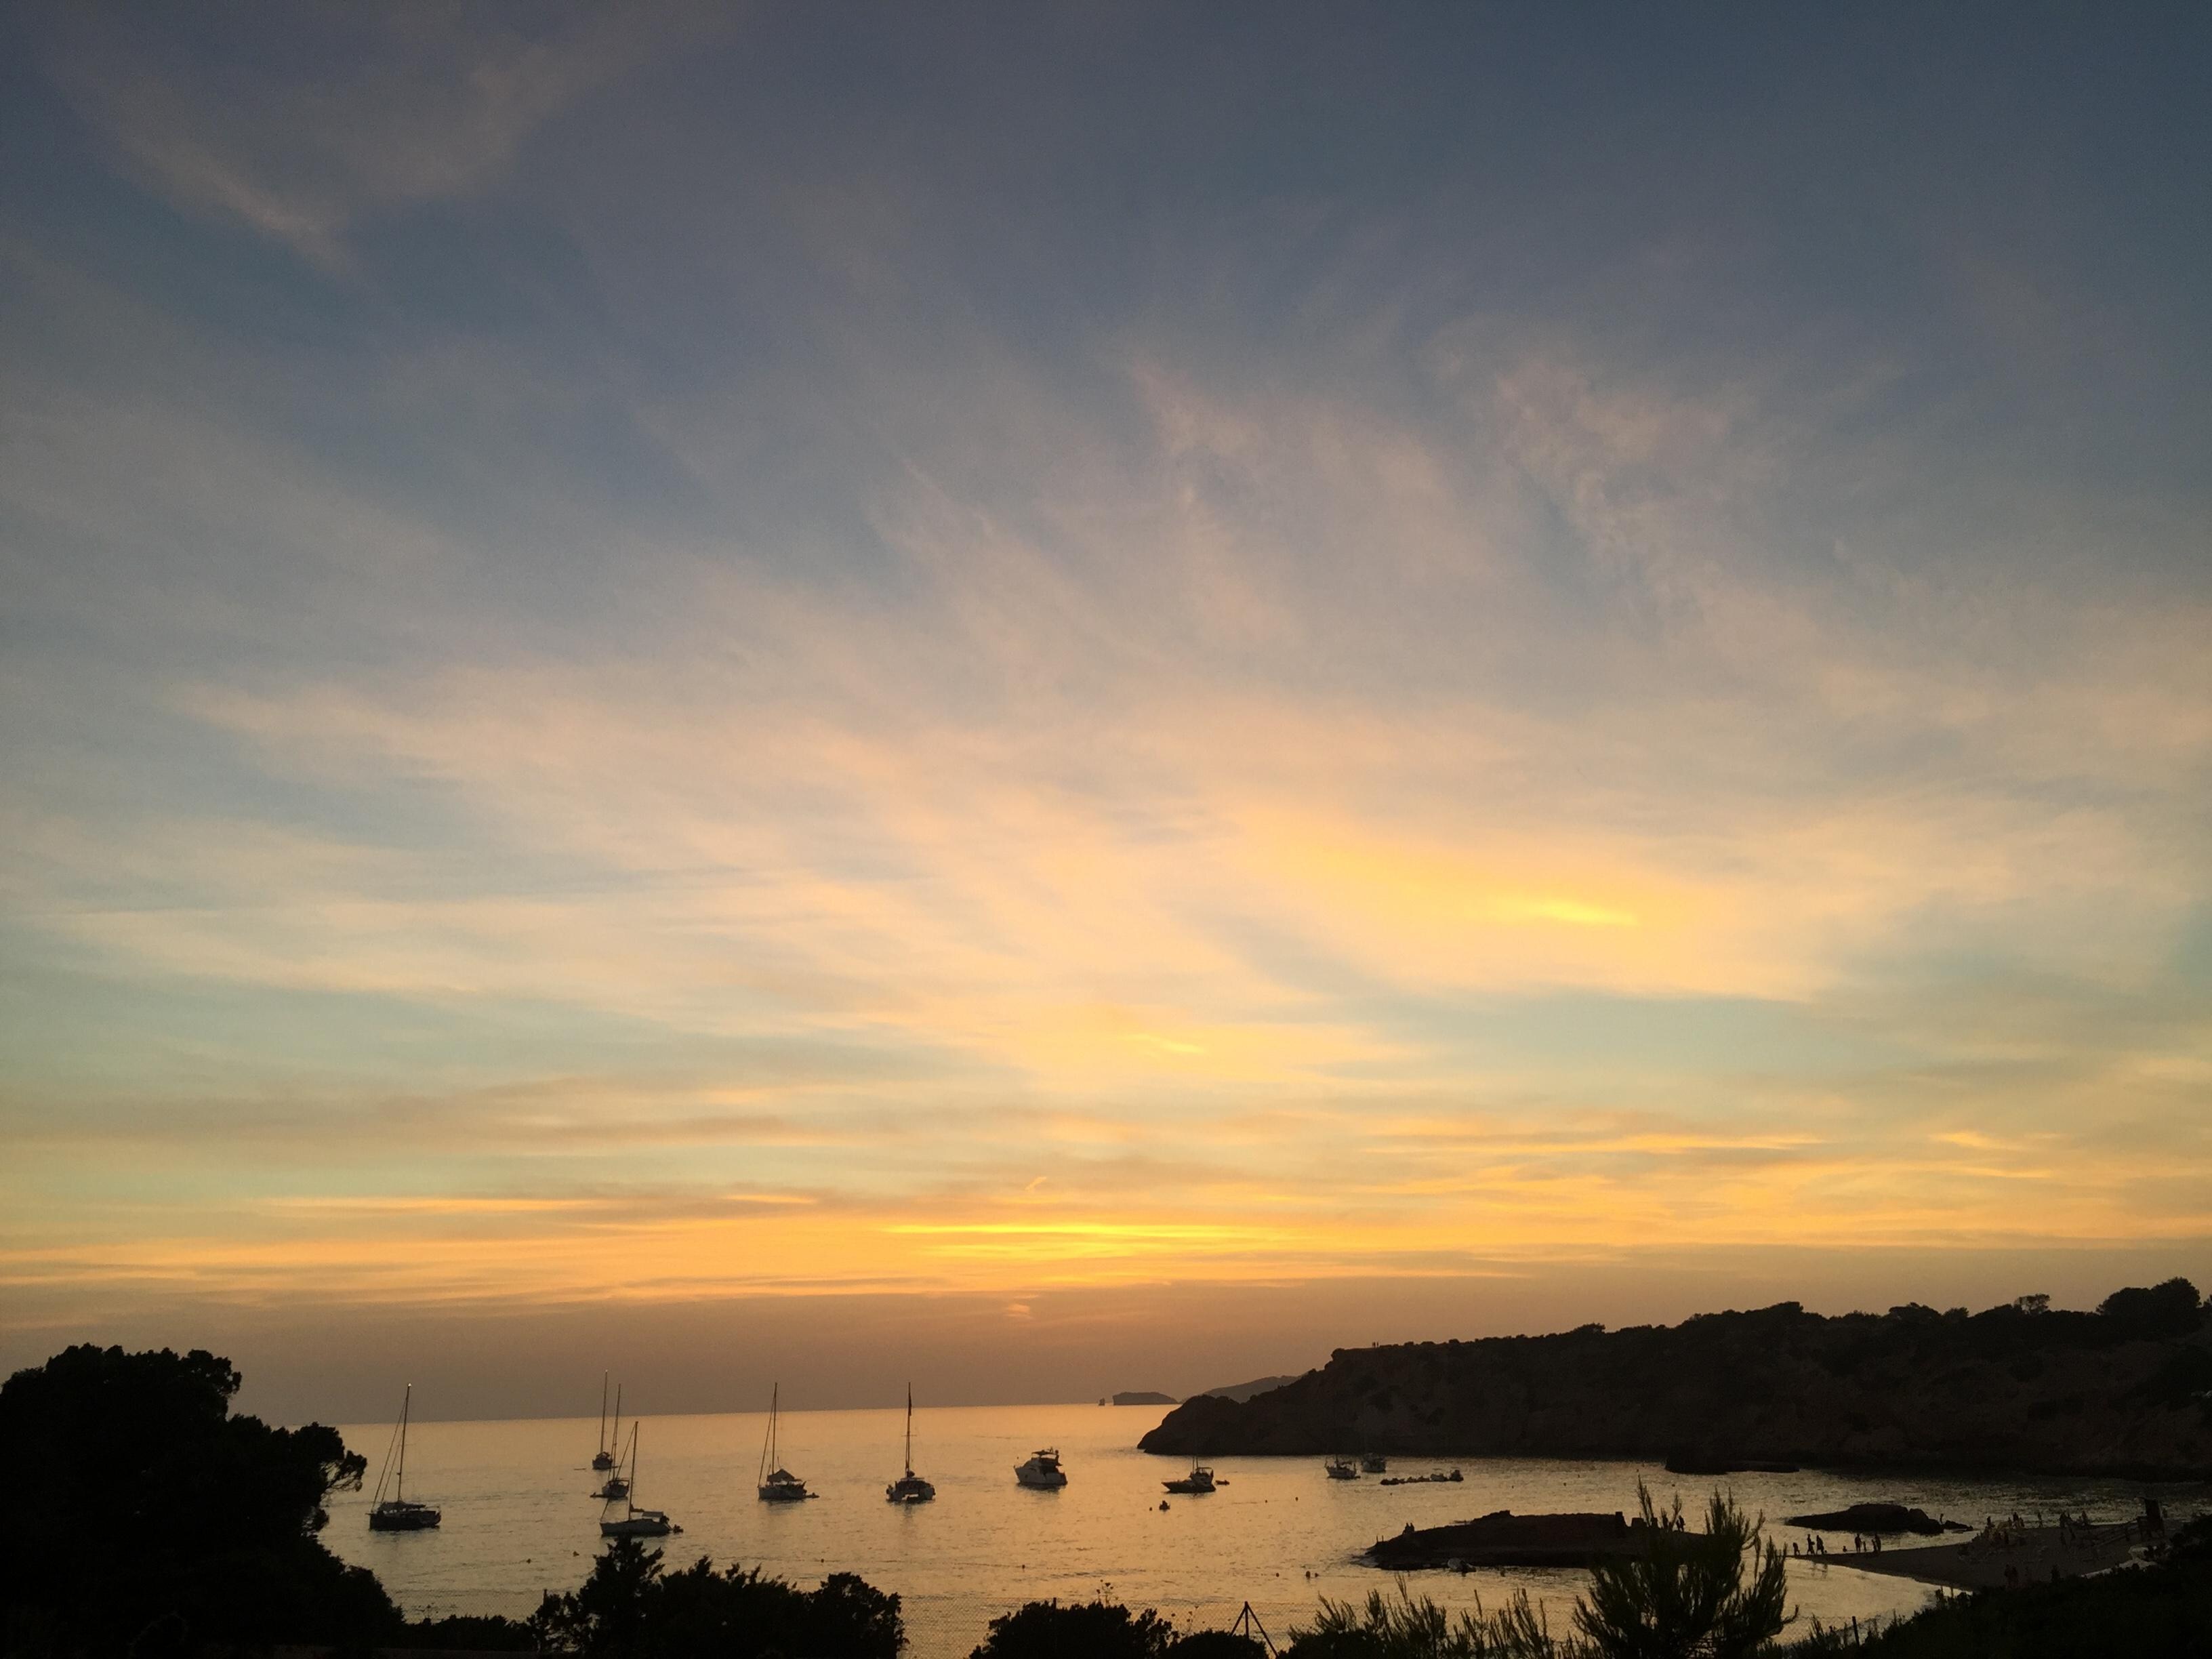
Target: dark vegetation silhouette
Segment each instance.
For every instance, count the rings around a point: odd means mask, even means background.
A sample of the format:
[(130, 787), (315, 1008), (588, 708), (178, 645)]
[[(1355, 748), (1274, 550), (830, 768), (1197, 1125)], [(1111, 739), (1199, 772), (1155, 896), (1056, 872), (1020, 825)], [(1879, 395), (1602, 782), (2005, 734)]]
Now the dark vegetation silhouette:
[(74, 1347), (0, 1384), (0, 1468), (9, 1471), (14, 1501), (0, 1508), (0, 1653), (10, 1659), (194, 1659), (210, 1651), (300, 1644), (341, 1650), (550, 1650), (611, 1656), (893, 1659), (904, 1641), (898, 1601), (849, 1574), (835, 1575), (812, 1592), (736, 1567), (718, 1574), (706, 1559), (672, 1574), (634, 1540), (616, 1542), (575, 1593), (549, 1596), (531, 1621), (467, 1615), (408, 1623), (372, 1572), (341, 1563), (318, 1539), (331, 1492), (360, 1484), (366, 1463), (328, 1426), (283, 1430), (228, 1411), (241, 1379), (228, 1360), (203, 1351), (131, 1353), (88, 1346)]
[(2177, 1532), (2163, 1560), (2142, 1567), (2040, 1584), (1950, 1596), (1901, 1623), (1874, 1632), (1817, 1631), (1799, 1646), (1808, 1655), (1847, 1654), (1880, 1659), (2082, 1659), (2086, 1656), (2125, 1656), (2134, 1659), (2212, 1659), (2212, 1519), (2199, 1519)]
[[(575, 1591), (548, 1595), (530, 1620), (464, 1616), (408, 1623), (370, 1572), (343, 1565), (317, 1539), (331, 1492), (360, 1484), (365, 1463), (327, 1426), (279, 1430), (228, 1410), (240, 1380), (228, 1361), (203, 1351), (135, 1353), (76, 1346), (0, 1384), (0, 1457), (18, 1500), (0, 1509), (0, 1652), (9, 1659), (188, 1659), (283, 1644), (358, 1652), (374, 1648), (544, 1650), (613, 1659), (896, 1659), (906, 1639), (899, 1598), (841, 1572), (811, 1590), (704, 1558), (676, 1571), (635, 1539), (611, 1544)], [(1323, 1601), (1313, 1626), (1291, 1632), (1293, 1659), (1743, 1659), (1771, 1651), (1789, 1620), (1783, 1561), (1754, 1520), (1716, 1492), (1698, 1528), (1638, 1486), (1641, 1548), (1598, 1562), (1566, 1632), (1554, 1635), (1523, 1593), (1497, 1611), (1449, 1613), (1405, 1588), (1354, 1604)], [(2162, 1559), (2138, 1570), (1950, 1599), (1881, 1632), (1813, 1630), (1796, 1649), (1814, 1655), (1863, 1649), (1894, 1659), (2034, 1659), (2101, 1651), (2212, 1657), (2212, 1520), (2182, 1528)], [(1102, 1597), (1085, 1603), (1031, 1602), (994, 1620), (971, 1659), (1245, 1659), (1261, 1646), (1226, 1631), (1181, 1633), (1151, 1609), (1135, 1612)], [(2194, 1341), (2203, 1326), (2194, 1289), (2178, 1282), (2114, 1295), (2092, 1319)], [(2021, 1309), (2023, 1321), (2066, 1317)]]
[(1685, 1472), (1719, 1473), (1751, 1464), (1944, 1468), (2180, 1479), (2212, 1477), (2212, 1323), (2193, 1284), (2177, 1279), (2115, 1291), (2094, 1312), (2051, 1310), (2047, 1296), (2027, 1296), (1977, 1314), (1905, 1304), (1885, 1313), (1823, 1317), (1790, 1302), (1758, 1310), (1698, 1316), (1677, 1325), (1337, 1350), (1326, 1366), (1244, 1402), (1201, 1395), (1171, 1412), (1139, 1442), (1145, 1450), (1174, 1455), (1324, 1455), (1348, 1444), (1397, 1455), (1663, 1457)]
[(1647, 1553), (1601, 1559), (1593, 1565), (1591, 1589), (1577, 1602), (1574, 1625), (1590, 1651), (1607, 1659), (1745, 1659), (1764, 1650), (1788, 1623), (1786, 1569), (1778, 1547), (1762, 1539), (1763, 1522), (1745, 1516), (1724, 1493), (1711, 1496), (1702, 1531), (1688, 1528), (1679, 1497), (1668, 1511), (1658, 1511), (1647, 1488), (1639, 1482), (1638, 1496)]
[(548, 1651), (630, 1659), (895, 1659), (905, 1642), (898, 1595), (877, 1590), (854, 1574), (834, 1573), (812, 1592), (735, 1565), (719, 1572), (705, 1556), (679, 1571), (664, 1571), (662, 1552), (623, 1538), (609, 1546), (577, 1591), (548, 1595), (529, 1625)]
[(1177, 1635), (1171, 1623), (1150, 1608), (1138, 1613), (1103, 1599), (1063, 1605), (1056, 1601), (1032, 1601), (990, 1622), (987, 1638), (972, 1651), (971, 1659), (1248, 1659), (1266, 1654), (1263, 1646), (1249, 1638), (1218, 1630)]
[(1553, 1635), (1523, 1590), (1497, 1611), (1446, 1612), (1427, 1597), (1415, 1597), (1401, 1578), (1395, 1597), (1372, 1592), (1364, 1605), (1324, 1600), (1314, 1626), (1293, 1632), (1291, 1659), (1747, 1659), (1768, 1650), (1789, 1621), (1785, 1565), (1778, 1548), (1763, 1540), (1763, 1521), (1747, 1516), (1723, 1492), (1711, 1496), (1702, 1530), (1689, 1528), (1680, 1500), (1662, 1510), (1640, 1483), (1638, 1547), (1629, 1554), (1600, 1559), (1593, 1566), (1591, 1588), (1576, 1601), (1572, 1634)]
[(135, 1353), (79, 1345), (0, 1384), (0, 1459), (11, 1493), (0, 1512), (0, 1637), (10, 1655), (189, 1652), (203, 1643), (362, 1642), (392, 1639), (404, 1627), (399, 1613), (372, 1573), (343, 1565), (316, 1539), (329, 1492), (360, 1482), (365, 1462), (325, 1425), (283, 1430), (228, 1410), (241, 1379), (227, 1360), (202, 1350)]

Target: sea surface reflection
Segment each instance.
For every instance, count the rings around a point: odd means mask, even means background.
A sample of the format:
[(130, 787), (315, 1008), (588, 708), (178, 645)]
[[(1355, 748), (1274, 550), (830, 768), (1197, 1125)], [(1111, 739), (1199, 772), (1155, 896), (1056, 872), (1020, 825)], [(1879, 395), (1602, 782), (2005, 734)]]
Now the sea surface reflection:
[[(1395, 1486), (1326, 1480), (1318, 1458), (1212, 1459), (1224, 1486), (1209, 1496), (1164, 1498), (1161, 1485), (1183, 1465), (1133, 1449), (1160, 1407), (1047, 1407), (916, 1409), (915, 1466), (938, 1487), (935, 1503), (907, 1508), (885, 1502), (884, 1485), (900, 1472), (902, 1411), (783, 1412), (781, 1459), (821, 1496), (806, 1504), (765, 1504), (754, 1493), (764, 1413), (646, 1419), (637, 1503), (667, 1511), (684, 1533), (662, 1541), (671, 1564), (743, 1562), (811, 1586), (830, 1571), (852, 1571), (902, 1597), (916, 1659), (952, 1659), (970, 1650), (992, 1616), (1033, 1597), (1087, 1598), (1098, 1592), (1172, 1616), (1181, 1629), (1225, 1625), (1248, 1599), (1275, 1638), (1310, 1617), (1319, 1595), (1359, 1596), (1391, 1581), (1352, 1559), (1379, 1535), (1494, 1511), (1633, 1510), (1638, 1479), (1695, 1509), (1716, 1484), (1729, 1485), (1745, 1508), (1774, 1516), (1891, 1498), (1979, 1524), (1984, 1515), (2066, 1507), (2116, 1517), (2139, 1510), (2142, 1486), (2127, 1482), (1830, 1474), (1741, 1474), (1719, 1483), (1632, 1462), (1462, 1460), (1462, 1484)], [(415, 1424), (410, 1436), (408, 1495), (443, 1506), (443, 1528), (422, 1534), (371, 1534), (366, 1494), (339, 1494), (324, 1539), (342, 1559), (373, 1568), (411, 1617), (459, 1613), (530, 1613), (545, 1590), (574, 1588), (599, 1547), (591, 1461), (599, 1425), (586, 1419)], [(1912, 1611), (1928, 1592), (1902, 1581), (1793, 1561), (1792, 1598), (1802, 1614), (1832, 1623)], [(1417, 1574), (1413, 1584), (1449, 1605), (1494, 1604), (1525, 1587), (1561, 1630), (1586, 1575), (1552, 1570)], [(1057, 1492), (1018, 1487), (1013, 1467), (1044, 1445), (1061, 1449), (1070, 1484)], [(389, 1437), (389, 1425), (346, 1428), (349, 1445), (377, 1457)], [(2205, 1488), (2169, 1488), (2184, 1513), (2206, 1501)], [(1403, 1459), (1393, 1473), (1420, 1473), (1436, 1464)]]

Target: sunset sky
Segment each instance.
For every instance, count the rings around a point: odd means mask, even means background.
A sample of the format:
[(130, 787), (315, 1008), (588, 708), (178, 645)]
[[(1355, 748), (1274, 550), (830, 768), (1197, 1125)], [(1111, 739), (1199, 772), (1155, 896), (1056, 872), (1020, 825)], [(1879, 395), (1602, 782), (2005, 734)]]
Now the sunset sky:
[(2193, 9), (947, 6), (13, 8), (0, 40), (0, 1365), (30, 1364), (70, 1340), (226, 1343), (278, 1414), (371, 1415), (404, 1372), (431, 1415), (592, 1408), (600, 1367), (654, 1359), (666, 1409), (746, 1405), (773, 1373), (823, 1405), (886, 1400), (911, 1370), (943, 1401), (1188, 1389), (1317, 1362), (1340, 1343), (1640, 1321), (1794, 1297), (1826, 1310), (2103, 1291), (2212, 1264), (2212, 13)]

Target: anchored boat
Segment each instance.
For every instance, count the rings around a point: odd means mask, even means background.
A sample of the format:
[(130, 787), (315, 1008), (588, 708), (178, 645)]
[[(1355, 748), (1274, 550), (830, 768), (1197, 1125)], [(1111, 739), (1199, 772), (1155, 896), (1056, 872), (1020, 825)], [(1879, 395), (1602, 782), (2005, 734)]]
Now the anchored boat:
[[(411, 1383), (407, 1385), (403, 1399), (403, 1411), (378, 1484), (368, 1522), (373, 1530), (409, 1531), (434, 1528), (441, 1525), (442, 1512), (434, 1507), (406, 1500), (403, 1495), (407, 1433), (411, 1410)], [(391, 1498), (386, 1498), (387, 1476), (390, 1481)]]
[[(603, 1371), (602, 1404), (599, 1419), (599, 1447), (590, 1466), (595, 1471), (607, 1471), (615, 1468), (616, 1459), (609, 1447), (607, 1437), (607, 1410), (609, 1373)], [(616, 1442), (619, 1445), (619, 1413), (617, 1408)]]
[(1163, 1483), (1168, 1492), (1194, 1495), (1213, 1492), (1216, 1488), (1213, 1470), (1194, 1461), (1188, 1475), (1166, 1480)]
[(634, 1502), (637, 1475), (638, 1425), (634, 1422), (625, 1466), (628, 1478), (622, 1479), (624, 1514), (617, 1518), (603, 1516), (599, 1527), (603, 1536), (611, 1538), (664, 1536), (681, 1531), (663, 1511), (639, 1508)]
[(762, 1502), (794, 1502), (816, 1497), (800, 1479), (781, 1467), (778, 1458), (778, 1430), (780, 1413), (780, 1385), (772, 1385), (771, 1413), (761, 1462), (757, 1493)]
[(936, 1494), (933, 1484), (915, 1474), (912, 1465), (912, 1430), (913, 1404), (910, 1382), (908, 1392), (905, 1439), (904, 1474), (886, 1486), (887, 1501), (906, 1504), (933, 1501)]
[(1057, 1448), (1036, 1450), (1027, 1462), (1017, 1467), (1015, 1471), (1018, 1483), (1023, 1486), (1037, 1489), (1059, 1489), (1067, 1485), (1067, 1477), (1061, 1466)]
[[(630, 1486), (613, 1458), (610, 1457), (608, 1462), (603, 1466), (595, 1460), (594, 1468), (607, 1468), (610, 1471), (606, 1480), (594, 1495), (605, 1501), (624, 1500), (629, 1496)], [(614, 1415), (614, 1445), (619, 1447), (621, 1441), (619, 1429), (622, 1407), (622, 1385), (616, 1385)], [(633, 1445), (635, 1442), (635, 1427), (634, 1424)]]

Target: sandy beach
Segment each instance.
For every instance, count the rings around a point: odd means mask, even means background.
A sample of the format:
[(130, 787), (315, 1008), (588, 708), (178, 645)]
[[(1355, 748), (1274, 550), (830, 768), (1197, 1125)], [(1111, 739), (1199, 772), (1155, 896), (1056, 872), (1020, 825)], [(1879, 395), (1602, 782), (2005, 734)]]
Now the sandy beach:
[(1959, 1589), (1978, 1589), (2045, 1582), (2108, 1570), (2129, 1560), (2140, 1536), (2136, 1523), (2125, 1522), (2063, 1531), (2056, 1525), (2010, 1530), (1996, 1541), (1978, 1536), (1960, 1541), (1875, 1552), (1839, 1552), (1814, 1559), (1868, 1572), (1908, 1577)]

